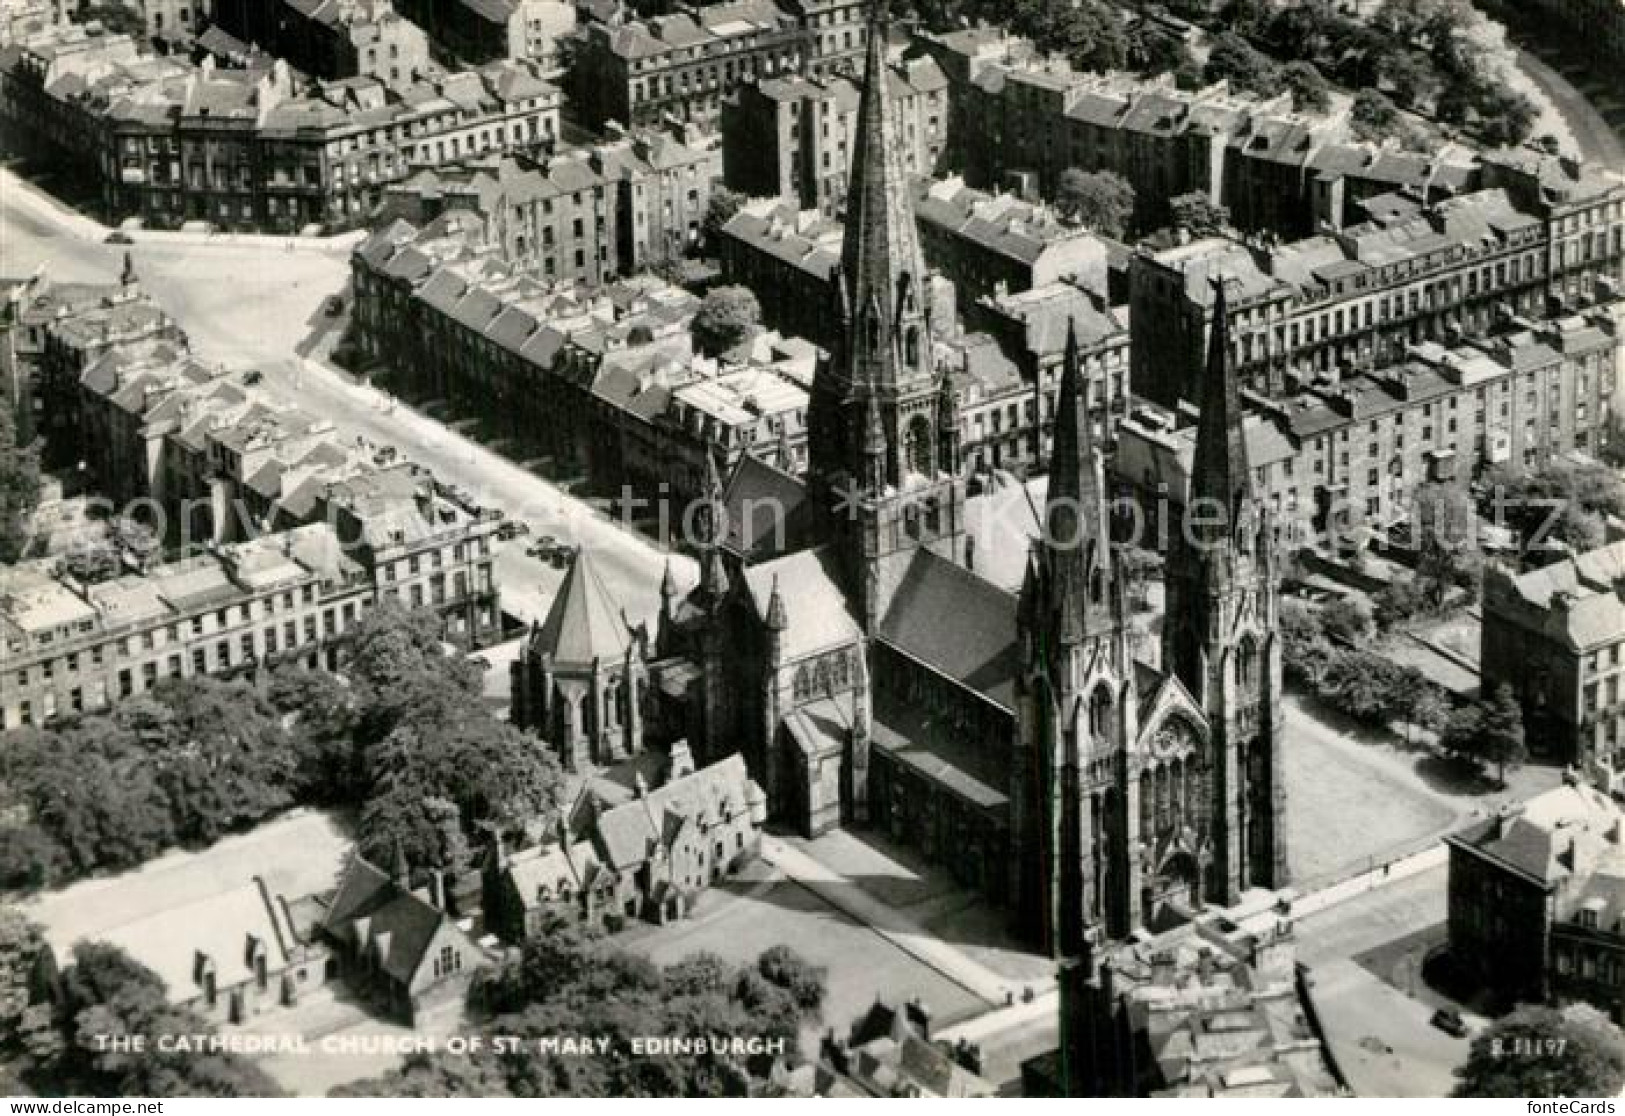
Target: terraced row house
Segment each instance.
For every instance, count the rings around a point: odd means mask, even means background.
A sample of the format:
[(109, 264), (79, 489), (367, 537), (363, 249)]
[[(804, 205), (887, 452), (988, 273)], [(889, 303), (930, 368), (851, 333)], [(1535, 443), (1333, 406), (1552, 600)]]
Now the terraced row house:
[(429, 73), (429, 44), (423, 29), (400, 15), (391, 0), (215, 0), (214, 24), (243, 42), (252, 43), (304, 73), (327, 80), (369, 76), (392, 87), (403, 88)]
[(286, 63), (259, 70), (228, 70), (140, 53), (131, 39), (69, 26), (0, 49), (0, 117), (21, 147), (83, 176), (107, 215), (171, 227), (198, 220), (223, 229), (298, 232), (314, 226), (337, 230), (362, 223), (379, 203), (385, 186), (420, 168), (484, 153), (548, 149), (558, 140), (560, 92), (518, 64), (507, 62), (393, 89), (371, 77), (319, 83), (313, 92), (300, 92)]
[[(856, 116), (861, 90), (855, 78), (842, 72), (823, 78), (793, 73), (742, 82), (723, 103), (721, 118), (725, 180), (729, 188), (754, 198), (774, 197), (797, 209), (814, 209), (826, 216), (836, 217), (844, 203), (851, 156), (856, 146)], [(895, 61), (887, 66), (886, 89), (898, 103), (905, 168), (916, 175), (933, 175), (943, 168), (948, 126), (948, 82), (934, 59), (924, 56)]]
[[(1415, 487), (1428, 482), (1466, 484), (1491, 465), (1530, 466), (1546, 458), (1603, 450), (1611, 433), (1609, 417), (1625, 413), (1625, 388), (1619, 364), (1623, 304), (1617, 300), (1597, 310), (1545, 321), (1510, 321), (1493, 335), (1450, 346), (1429, 342), (1409, 347), (1403, 360), (1369, 371), (1324, 374), (1291, 393), (1272, 398), (1249, 393), (1245, 431), (1259, 499), (1268, 505), (1284, 539), (1302, 545), (1314, 534), (1336, 529), (1351, 541), (1357, 526), (1384, 531), (1407, 519)], [(1136, 494), (1149, 511), (1160, 501), (1183, 504), (1193, 461), (1195, 434), (1187, 406), (1171, 411), (1146, 404), (1135, 409), (1120, 425), (1114, 468), (1123, 488)]]
[(1409, 188), (1430, 202), (1474, 187), (1477, 161), (1458, 147), (1424, 154), (1352, 142), (1346, 119), (1294, 114), (1287, 93), (1264, 99), (1235, 93), (1223, 82), (1192, 91), (1179, 90), (1170, 79), (1148, 81), (1131, 75), (1081, 73), (1060, 60), (1040, 57), (1029, 42), (987, 28), (918, 36), (917, 45), (935, 58), (950, 81), (949, 162), (980, 188), (1019, 178), (1048, 195), (1064, 170), (1111, 171), (1124, 176), (1136, 190), (1136, 221), (1148, 230), (1168, 222), (1170, 198), (1197, 192), (1228, 208), (1238, 228), (1289, 237), (1309, 235), (1323, 223), (1339, 228), (1358, 203), (1373, 195)]
[[(1206, 237), (1161, 251), (1141, 248), (1129, 265), (1135, 393), (1168, 407), (1195, 394), (1185, 363), (1208, 344), (1213, 314), (1212, 276), (1224, 275), (1231, 301), (1233, 357), (1246, 385), (1263, 393), (1279, 393), (1330, 369), (1376, 369), (1401, 360), (1409, 346), (1482, 334), (1510, 316), (1545, 317), (1610, 300), (1619, 289), (1625, 258), (1625, 185), (1610, 176), (1530, 154), (1496, 164), (1507, 176), (1501, 184), (1427, 205), (1396, 193), (1366, 201), (1367, 220), (1282, 246), (1227, 237)], [(1567, 196), (1551, 183), (1537, 187), (1523, 172), (1568, 183)]]
[(419, 172), (387, 189), (381, 214), (421, 225), (450, 210), (468, 210), (490, 218), (490, 233), (507, 259), (547, 280), (575, 280), (598, 284), (681, 261), (698, 242), (721, 161), (716, 143), (686, 131), (648, 129), (588, 148), (574, 149), (540, 160), (491, 155)]
[(481, 417), (509, 436), (551, 458), (560, 476), (582, 480), (596, 493), (615, 496), (627, 485), (646, 497), (662, 491), (682, 500), (701, 493), (708, 454), (729, 465), (749, 452), (795, 468), (804, 462), (806, 389), (817, 351), (803, 341), (764, 334), (719, 362), (696, 354), (689, 328), (699, 300), (648, 275), (609, 284), (550, 282), (506, 260), (489, 240), (486, 220), (461, 209), (432, 220), (421, 229), (399, 220), (360, 245), (352, 257), (358, 339), (364, 354), (392, 371), (402, 392), (445, 400), (460, 412)]
[(716, 121), (725, 98), (739, 83), (758, 78), (786, 77), (805, 72), (821, 75), (855, 69), (865, 47), (867, 30), (862, 16), (862, 0), (786, 0), (782, 6), (770, 0), (733, 0), (642, 20), (591, 21), (583, 26), (572, 70), (573, 94), (588, 126), (599, 127), (612, 120), (628, 126), (656, 123), (668, 118), (705, 123)]

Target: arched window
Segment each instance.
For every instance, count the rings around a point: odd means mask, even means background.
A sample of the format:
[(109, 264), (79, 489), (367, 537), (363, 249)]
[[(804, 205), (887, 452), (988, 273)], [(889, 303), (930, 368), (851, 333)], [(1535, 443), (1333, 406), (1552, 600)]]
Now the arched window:
[(866, 315), (865, 327), (867, 348), (871, 354), (878, 353), (880, 348), (881, 326), (878, 313), (872, 310)]
[(1091, 694), (1089, 706), (1089, 725), (1092, 738), (1098, 741), (1108, 741), (1112, 734), (1112, 711), (1113, 701), (1109, 686), (1102, 682)]
[(911, 472), (924, 476), (929, 476), (933, 473), (932, 462), (933, 447), (930, 422), (923, 416), (917, 416), (909, 423), (905, 445), (907, 466)]
[(1251, 696), (1257, 692), (1258, 684), (1258, 653), (1256, 641), (1249, 635), (1242, 638), (1236, 649), (1236, 678), (1238, 689), (1243, 696)]
[(905, 361), (911, 367), (918, 367), (920, 360), (920, 331), (918, 326), (911, 325), (905, 331)]

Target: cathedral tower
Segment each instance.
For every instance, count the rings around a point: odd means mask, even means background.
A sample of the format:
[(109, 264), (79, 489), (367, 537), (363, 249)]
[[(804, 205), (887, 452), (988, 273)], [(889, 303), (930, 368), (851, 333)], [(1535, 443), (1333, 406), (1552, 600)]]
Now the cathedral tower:
[(1173, 536), (1167, 566), (1167, 606), (1163, 630), (1163, 668), (1180, 679), (1208, 720), (1213, 767), (1210, 782), (1212, 863), (1205, 880), (1208, 901), (1229, 906), (1250, 886), (1279, 888), (1287, 883), (1280, 720), (1282, 673), (1273, 531), (1269, 516), (1256, 500), (1246, 448), (1239, 390), (1231, 363), (1227, 300), (1222, 281), (1215, 281), (1215, 314), (1203, 382), (1189, 497)]
[(1113, 560), (1101, 456), (1095, 446), (1075, 332), (1069, 332), (1058, 399), (1042, 540), (1036, 545), (1021, 600), (1030, 753), (1017, 763), (1034, 785), (1017, 789), (1022, 867), (1038, 874), (1017, 884), (1022, 918), (1040, 920), (1046, 948), (1057, 957), (1075, 957), (1087, 942), (1125, 936), (1140, 922), (1137, 859), (1129, 855), (1130, 820), (1137, 814), (1137, 785), (1127, 777), (1128, 751), (1137, 736), (1134, 672), (1125, 592)]
[(914, 552), (924, 546), (955, 561), (962, 560), (964, 487), (957, 477), (958, 431), (946, 429), (945, 421), (957, 421), (957, 408), (933, 358), (931, 290), (918, 238), (909, 178), (903, 162), (902, 125), (896, 105), (886, 93), (887, 0), (872, 0), (866, 64), (847, 199), (842, 259), (831, 284), (831, 312), (838, 321), (837, 341), (816, 372), (809, 408), (810, 482), (832, 517), (845, 568), (867, 632), (874, 633)]

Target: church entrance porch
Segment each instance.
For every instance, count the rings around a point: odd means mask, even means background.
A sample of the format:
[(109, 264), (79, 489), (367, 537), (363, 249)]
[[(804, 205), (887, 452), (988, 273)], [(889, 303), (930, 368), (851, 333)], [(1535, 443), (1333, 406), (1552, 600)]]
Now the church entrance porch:
[(1200, 865), (1196, 857), (1187, 849), (1176, 845), (1161, 856), (1160, 865), (1154, 873), (1147, 872), (1148, 883), (1143, 892), (1143, 908), (1147, 924), (1152, 931), (1159, 932), (1184, 924), (1195, 918), (1202, 908)]

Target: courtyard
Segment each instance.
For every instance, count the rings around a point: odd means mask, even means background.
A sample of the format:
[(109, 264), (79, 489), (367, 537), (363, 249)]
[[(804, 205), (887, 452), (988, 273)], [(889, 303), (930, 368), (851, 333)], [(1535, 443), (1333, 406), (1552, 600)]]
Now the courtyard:
[(1288, 855), (1294, 886), (1302, 892), (1419, 849), (1507, 801), (1522, 801), (1559, 784), (1562, 772), (1548, 766), (1527, 766), (1508, 773), (1508, 785), (1503, 789), (1437, 755), (1430, 746), (1410, 745), (1395, 733), (1369, 730), (1289, 694), (1284, 703)]
[(662, 927), (640, 923), (614, 938), (614, 944), (660, 965), (671, 964), (695, 952), (712, 952), (737, 963), (747, 963), (773, 945), (786, 944), (813, 964), (826, 967), (828, 983), (822, 1023), (812, 1022), (803, 1032), (803, 1054), (816, 1056), (818, 1039), (829, 1027), (843, 1033), (879, 997), (896, 1004), (916, 997), (931, 1009), (935, 1026), (947, 1025), (991, 1009), (992, 1004), (898, 946), (767, 863), (760, 860), (701, 896), (687, 919)]

